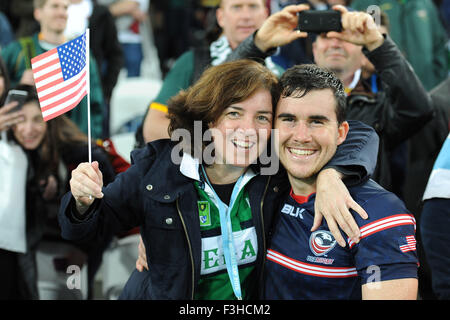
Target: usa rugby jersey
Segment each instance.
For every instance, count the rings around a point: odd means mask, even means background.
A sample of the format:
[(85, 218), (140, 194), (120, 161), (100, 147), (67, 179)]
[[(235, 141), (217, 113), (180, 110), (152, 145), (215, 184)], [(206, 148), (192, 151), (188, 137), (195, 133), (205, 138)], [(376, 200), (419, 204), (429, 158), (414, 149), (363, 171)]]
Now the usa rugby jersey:
[(325, 219), (318, 230), (311, 232), (314, 216), (315, 194), (310, 195), (305, 203), (295, 201), (292, 194), (287, 195), (280, 208), (278, 221), (266, 257), (264, 298), (269, 299), (361, 299), (361, 285), (371, 282), (405, 278), (417, 278), (417, 260), (415, 240), (415, 219), (406, 209), (403, 203), (394, 195), (371, 180), (363, 184), (349, 189), (354, 200), (365, 209), (369, 216), (367, 220), (361, 219), (357, 213), (353, 215), (361, 231), (360, 243), (355, 243), (347, 238), (347, 245), (344, 249), (337, 243), (328, 228)]

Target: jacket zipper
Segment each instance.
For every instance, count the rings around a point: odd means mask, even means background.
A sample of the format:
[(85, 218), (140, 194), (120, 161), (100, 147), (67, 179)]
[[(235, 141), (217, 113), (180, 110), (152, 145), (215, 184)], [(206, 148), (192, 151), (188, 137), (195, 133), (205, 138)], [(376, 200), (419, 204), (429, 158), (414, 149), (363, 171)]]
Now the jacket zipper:
[(180, 210), (179, 207), (179, 203), (177, 198), (176, 201), (176, 205), (178, 213), (182, 223), (185, 234), (188, 244), (190, 255), (191, 262), (192, 276), (192, 283), (191, 300), (194, 300), (194, 283), (195, 275), (194, 262), (192, 249), (191, 242), (190, 242), (186, 226)]

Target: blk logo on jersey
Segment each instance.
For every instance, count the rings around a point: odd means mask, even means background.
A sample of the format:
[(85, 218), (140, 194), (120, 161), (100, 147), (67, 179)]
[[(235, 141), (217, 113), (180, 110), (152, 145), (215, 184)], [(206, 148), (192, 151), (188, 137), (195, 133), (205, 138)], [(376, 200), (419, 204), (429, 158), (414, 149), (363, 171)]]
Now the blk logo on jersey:
[(303, 215), (301, 214), (306, 210), (303, 208), (297, 208), (293, 206), (285, 203), (281, 211), (283, 213), (289, 215), (293, 217), (298, 217), (301, 219), (303, 219)]
[(332, 235), (331, 232), (323, 230), (319, 230), (312, 233), (309, 240), (309, 245), (311, 250), (314, 254), (316, 256), (320, 256), (324, 255), (328, 252), (333, 249), (336, 244), (336, 241)]

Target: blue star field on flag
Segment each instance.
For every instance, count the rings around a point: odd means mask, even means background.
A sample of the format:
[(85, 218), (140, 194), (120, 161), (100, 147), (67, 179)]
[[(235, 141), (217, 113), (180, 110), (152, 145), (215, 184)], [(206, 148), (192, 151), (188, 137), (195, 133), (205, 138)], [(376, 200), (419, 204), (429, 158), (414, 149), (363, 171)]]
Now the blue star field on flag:
[(58, 48), (58, 53), (61, 65), (62, 72), (64, 80), (67, 80), (81, 72), (86, 64), (86, 33), (74, 39), (59, 47)]

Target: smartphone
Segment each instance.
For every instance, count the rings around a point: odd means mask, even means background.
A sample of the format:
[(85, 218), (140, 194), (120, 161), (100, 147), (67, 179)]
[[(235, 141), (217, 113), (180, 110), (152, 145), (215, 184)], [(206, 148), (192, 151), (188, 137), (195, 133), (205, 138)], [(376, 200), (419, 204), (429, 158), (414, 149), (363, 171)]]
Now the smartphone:
[(341, 12), (334, 10), (306, 10), (300, 12), (298, 16), (298, 29), (303, 32), (321, 33), (331, 31), (335, 31), (339, 32), (342, 31), (341, 16)]
[(21, 110), (22, 107), (26, 99), (28, 94), (27, 91), (21, 90), (17, 90), (13, 89), (9, 91), (5, 101), (5, 105), (11, 102), (16, 101), (18, 102), (18, 105), (11, 110), (10, 109), (9, 113), (15, 112)]

